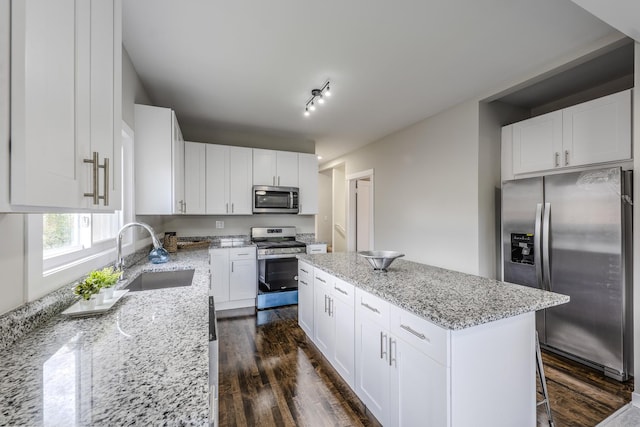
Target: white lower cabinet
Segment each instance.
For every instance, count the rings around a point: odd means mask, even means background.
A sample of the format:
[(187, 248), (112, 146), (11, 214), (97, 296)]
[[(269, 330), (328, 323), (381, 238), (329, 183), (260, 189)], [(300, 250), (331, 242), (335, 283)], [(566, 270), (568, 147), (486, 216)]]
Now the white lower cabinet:
[[(299, 323), (328, 360), (351, 387), (369, 410), (383, 426), (470, 427), (489, 425), (505, 427), (518, 426), (535, 427), (535, 316), (533, 312), (459, 330), (445, 329), (327, 273), (300, 260), (299, 275), (308, 284), (312, 279), (313, 286), (302, 291), (299, 300)], [(310, 310), (313, 311), (313, 332), (309, 334)], [(309, 300), (310, 290), (315, 299), (312, 304)]]
[(216, 310), (222, 310), (255, 306), (255, 301), (257, 294), (257, 264), (255, 247), (244, 247), (240, 248), (222, 248), (210, 250), (210, 294), (214, 296)]
[(313, 320), (313, 329), (312, 340), (345, 381), (353, 388), (355, 377), (354, 364), (355, 360), (354, 301), (354, 290), (353, 286), (318, 269), (314, 269), (313, 274), (314, 301)]
[(299, 260), (298, 273), (298, 324), (309, 337), (313, 337), (314, 323), (314, 295), (313, 276), (314, 268), (308, 264), (307, 264)]

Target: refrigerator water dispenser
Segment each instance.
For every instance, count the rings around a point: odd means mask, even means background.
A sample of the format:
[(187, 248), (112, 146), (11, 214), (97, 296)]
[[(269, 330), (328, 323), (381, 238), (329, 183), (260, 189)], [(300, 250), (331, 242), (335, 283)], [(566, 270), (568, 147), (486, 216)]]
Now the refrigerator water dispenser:
[(527, 264), (534, 265), (534, 235), (529, 233), (511, 233), (511, 262), (523, 264)]

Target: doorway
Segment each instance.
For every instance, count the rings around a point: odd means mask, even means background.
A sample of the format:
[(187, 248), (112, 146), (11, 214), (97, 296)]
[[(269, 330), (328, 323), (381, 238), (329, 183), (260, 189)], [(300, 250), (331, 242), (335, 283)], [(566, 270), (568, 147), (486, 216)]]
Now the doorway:
[(365, 251), (374, 249), (374, 206), (373, 201), (374, 189), (373, 169), (347, 175), (348, 190), (347, 201), (347, 228), (348, 232), (347, 245), (348, 251)]

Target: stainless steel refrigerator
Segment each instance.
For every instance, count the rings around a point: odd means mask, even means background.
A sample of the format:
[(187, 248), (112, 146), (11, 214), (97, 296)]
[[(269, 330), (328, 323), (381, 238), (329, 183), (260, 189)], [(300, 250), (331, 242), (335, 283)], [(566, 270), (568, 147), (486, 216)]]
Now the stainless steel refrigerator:
[(547, 348), (587, 364), (604, 370), (605, 375), (625, 381), (632, 370), (632, 272), (632, 229), (631, 172), (615, 168), (601, 169), (537, 177), (504, 182), (502, 188), (502, 242), (503, 280), (569, 295), (570, 303), (537, 312), (536, 324), (541, 344)]

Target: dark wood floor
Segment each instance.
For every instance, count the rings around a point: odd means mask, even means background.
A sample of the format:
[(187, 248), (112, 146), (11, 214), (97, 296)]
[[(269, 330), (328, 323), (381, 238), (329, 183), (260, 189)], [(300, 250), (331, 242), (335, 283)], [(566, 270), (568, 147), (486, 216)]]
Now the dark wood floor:
[[(292, 306), (261, 312), (258, 319), (254, 314), (218, 319), (220, 384), (219, 401), (220, 427), (234, 426), (379, 426), (377, 422), (369, 417), (359, 399), (339, 377), (297, 325), (297, 306)], [(545, 370), (556, 427), (575, 426), (594, 426), (631, 400), (632, 381), (623, 384), (603, 377), (601, 373), (555, 355), (544, 352)], [(538, 426), (548, 426), (544, 408), (538, 407)]]
[[(542, 355), (551, 405), (552, 413), (556, 427), (574, 426), (584, 427), (595, 426), (631, 400), (631, 394), (634, 388), (633, 379), (623, 383), (607, 378), (600, 372), (552, 353), (543, 351)], [(538, 426), (548, 426), (547, 417), (544, 409), (541, 405), (538, 409)]]

